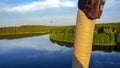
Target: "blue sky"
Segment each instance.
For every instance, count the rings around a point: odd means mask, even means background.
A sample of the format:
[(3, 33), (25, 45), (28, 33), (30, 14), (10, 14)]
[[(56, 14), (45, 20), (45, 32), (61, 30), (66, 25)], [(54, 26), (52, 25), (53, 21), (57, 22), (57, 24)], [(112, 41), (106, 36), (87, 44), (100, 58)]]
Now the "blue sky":
[[(79, 0), (0, 0), (0, 27), (8, 26), (12, 26), (29, 25), (74, 25), (76, 24), (77, 8), (78, 10), (77, 5), (77, 1)], [(106, 2), (103, 13), (101, 19), (99, 19), (98, 18), (97, 23), (104, 23), (115, 22), (119, 22), (120, 20), (120, 0), (106, 0)], [(50, 23), (50, 21), (53, 21), (53, 23)]]

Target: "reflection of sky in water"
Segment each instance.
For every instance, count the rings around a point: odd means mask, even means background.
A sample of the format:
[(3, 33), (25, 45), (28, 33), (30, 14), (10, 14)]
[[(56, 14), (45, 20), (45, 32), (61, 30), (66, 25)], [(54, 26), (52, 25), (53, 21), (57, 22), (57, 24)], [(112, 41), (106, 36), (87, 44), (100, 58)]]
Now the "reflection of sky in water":
[(55, 51), (39, 50), (33, 50), (29, 49), (19, 48), (20, 49), (15, 49), (10, 51), (10, 52), (2, 54), (0, 54), (0, 68), (71, 68), (72, 62), (72, 49), (70, 49), (66, 51)]
[(118, 52), (113, 52), (109, 53), (100, 51), (96, 51), (92, 52), (92, 54), (90, 64), (90, 68), (120, 68), (120, 53)]
[(46, 50), (51, 51), (64, 50), (68, 49), (68, 48), (64, 46), (63, 47), (56, 45), (58, 44), (53, 44), (51, 41), (50, 43), (49, 36), (47, 35), (43, 36), (28, 38), (19, 39), (11, 40), (0, 40), (0, 52), (5, 51), (7, 51), (18, 47), (21, 48), (19, 47), (24, 48), (29, 48), (37, 50)]
[[(56, 44), (53, 44), (49, 39), (49, 35), (46, 35), (42, 36), (27, 38), (11, 40), (0, 40), (0, 68), (71, 68), (72, 66), (72, 58), (73, 48), (68, 48), (64, 46), (60, 46)], [(116, 52), (106, 53), (108, 52), (98, 51), (93, 51), (91, 56), (90, 67), (91, 68), (120, 68), (120, 53)]]
[(0, 40), (0, 68), (70, 68), (72, 64), (72, 56), (73, 50), (72, 48), (68, 48), (64, 46), (59, 46), (56, 44), (52, 44), (54, 43), (50, 42), (49, 37), (48, 35), (44, 35), (44, 36), (35, 37), (19, 39), (11, 40)]

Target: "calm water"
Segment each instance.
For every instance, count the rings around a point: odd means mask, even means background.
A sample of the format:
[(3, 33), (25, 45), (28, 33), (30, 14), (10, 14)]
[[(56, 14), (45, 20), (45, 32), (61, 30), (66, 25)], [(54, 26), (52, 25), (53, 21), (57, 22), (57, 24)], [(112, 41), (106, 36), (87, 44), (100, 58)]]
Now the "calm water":
[[(54, 43), (49, 40), (49, 35), (43, 35), (45, 36), (41, 36), (25, 38), (10, 40), (0, 40), (0, 68), (72, 68), (72, 60), (73, 48), (68, 47), (61, 45), (63, 46), (56, 44), (58, 43)], [(112, 52), (98, 51), (96, 48), (96, 50), (92, 52), (92, 54), (90, 64), (90, 68), (120, 68), (120, 54), (119, 52), (111, 51)]]

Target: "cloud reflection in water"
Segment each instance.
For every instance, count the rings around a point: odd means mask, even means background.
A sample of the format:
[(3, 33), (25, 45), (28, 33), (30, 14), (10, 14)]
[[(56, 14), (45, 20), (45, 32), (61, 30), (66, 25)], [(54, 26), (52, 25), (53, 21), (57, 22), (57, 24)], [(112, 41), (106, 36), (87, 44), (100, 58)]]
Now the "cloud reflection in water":
[(6, 51), (16, 48), (21, 48), (19, 47), (24, 48), (29, 48), (37, 50), (45, 50), (52, 51), (63, 50), (68, 49), (68, 48), (64, 46), (63, 47), (56, 45), (58, 44), (53, 44), (51, 41), (50, 43), (49, 36), (47, 35), (43, 36), (35, 37), (30, 38), (32, 37), (28, 38), (19, 39), (11, 40), (0, 40), (0, 52), (5, 51)]
[(109, 53), (101, 51), (93, 51), (91, 56), (90, 67), (91, 68), (120, 68), (120, 53), (118, 52), (113, 52)]
[(44, 35), (44, 36), (33, 37), (29, 38), (18, 39), (12, 40), (0, 40), (0, 68), (70, 68), (72, 64), (72, 56), (73, 50), (72, 48), (68, 48), (64, 46), (59, 46), (56, 44), (52, 44), (54, 43), (50, 42), (49, 37), (48, 35)]

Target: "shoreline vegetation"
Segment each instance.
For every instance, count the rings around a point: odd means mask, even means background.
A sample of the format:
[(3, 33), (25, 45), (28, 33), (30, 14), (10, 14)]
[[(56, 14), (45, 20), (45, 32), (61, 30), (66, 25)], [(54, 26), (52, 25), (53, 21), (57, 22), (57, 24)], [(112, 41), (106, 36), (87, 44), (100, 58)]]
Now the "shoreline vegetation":
[[(47, 34), (49, 34), (50, 40), (54, 40), (62, 42), (72, 43), (74, 42), (75, 34), (75, 25), (69, 26), (51, 26), (35, 25), (24, 25), (26, 26), (12, 27), (1, 27), (0, 30), (0, 39), (14, 39), (27, 37), (36, 36)], [(98, 24), (96, 24), (94, 32), (94, 36), (93, 45), (103, 45), (107, 46), (114, 45), (119, 45), (120, 43), (120, 22), (116, 23)]]
[[(94, 32), (93, 45), (102, 45), (106, 46), (115, 45), (119, 45), (120, 43), (120, 23), (109, 23), (105, 24), (96, 24)], [(70, 26), (72, 27), (61, 28), (57, 28), (53, 30), (50, 34), (50, 39), (58, 41), (69, 42), (74, 42), (75, 34), (75, 26)]]

